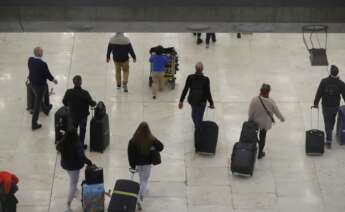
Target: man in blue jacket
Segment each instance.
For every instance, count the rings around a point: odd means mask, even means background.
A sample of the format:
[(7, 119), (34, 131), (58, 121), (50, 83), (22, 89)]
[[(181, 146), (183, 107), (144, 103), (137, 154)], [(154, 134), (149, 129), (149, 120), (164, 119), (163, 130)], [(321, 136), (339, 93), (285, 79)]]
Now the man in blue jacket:
[(45, 113), (48, 114), (52, 107), (50, 104), (49, 107), (45, 107), (43, 103), (42, 105), (42, 100), (48, 90), (47, 86), (47, 80), (49, 80), (56, 84), (58, 83), (56, 79), (52, 76), (49, 70), (47, 63), (42, 60), (43, 53), (43, 49), (40, 47), (36, 47), (34, 50), (34, 57), (30, 57), (28, 60), (29, 76), (30, 86), (34, 94), (35, 98), (33, 114), (32, 119), (32, 130), (40, 129), (42, 125), (37, 123), (41, 106), (45, 108), (42, 108)]
[(152, 76), (153, 82), (152, 89), (153, 99), (156, 99), (157, 91), (158, 90), (162, 90), (163, 88), (164, 77), (165, 71), (165, 67), (171, 60), (171, 58), (166, 55), (164, 55), (162, 54), (163, 48), (163, 46), (156, 51), (156, 54), (151, 55), (151, 56), (149, 60), (151, 64), (152, 62), (151, 78)]

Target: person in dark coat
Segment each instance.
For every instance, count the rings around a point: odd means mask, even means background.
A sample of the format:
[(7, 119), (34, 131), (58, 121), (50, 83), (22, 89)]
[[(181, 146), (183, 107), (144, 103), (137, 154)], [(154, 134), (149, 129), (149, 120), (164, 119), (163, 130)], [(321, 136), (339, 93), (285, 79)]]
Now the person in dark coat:
[(43, 53), (43, 49), (40, 47), (36, 47), (34, 50), (34, 57), (30, 57), (28, 60), (29, 78), (31, 88), (35, 97), (34, 107), (33, 111), (32, 120), (32, 130), (40, 129), (42, 125), (37, 123), (39, 117), (39, 113), (42, 107), (43, 111), (48, 115), (50, 110), (52, 109), (52, 105), (45, 107), (45, 104), (42, 104), (42, 100), (48, 91), (47, 79), (57, 84), (57, 80), (53, 77), (49, 70), (47, 63), (42, 60)]
[(340, 103), (341, 95), (345, 101), (345, 85), (343, 81), (339, 79), (338, 75), (339, 71), (338, 66), (332, 65), (330, 69), (330, 75), (326, 78), (322, 79), (317, 90), (314, 101), (314, 105), (311, 107), (318, 108), (319, 102), (322, 98), (322, 110), (324, 119), (324, 123), (326, 135), (326, 142), (325, 144), (327, 148), (331, 148), (332, 138), (332, 134), (335, 122), (336, 116), (338, 112)]
[[(116, 33), (116, 35), (110, 39), (107, 50), (106, 60), (109, 64), (111, 52), (113, 55), (113, 60), (115, 64), (116, 76), (117, 88), (120, 89), (122, 84), (124, 91), (124, 92), (128, 92), (128, 88), (127, 83), (128, 85), (129, 71), (129, 55), (128, 57), (129, 53), (133, 59), (133, 62), (136, 62), (136, 56), (130, 41), (129, 38), (124, 35), (124, 33)], [(122, 77), (121, 76), (121, 69), (123, 73), (123, 81), (121, 82)]]
[(191, 106), (192, 110), (192, 119), (196, 130), (202, 122), (206, 106), (206, 102), (208, 101), (210, 105), (210, 108), (214, 109), (214, 104), (210, 89), (210, 82), (209, 78), (203, 75), (203, 64), (200, 62), (198, 62), (195, 67), (196, 71), (195, 73), (188, 76), (182, 93), (178, 107), (181, 109), (183, 108), (183, 102), (186, 96), (188, 91), (189, 91), (188, 101)]
[(150, 176), (152, 164), (153, 163), (152, 158), (152, 151), (156, 151), (161, 152), (164, 147), (162, 143), (155, 137), (153, 136), (147, 123), (145, 122), (141, 122), (130, 141), (128, 145), (128, 157), (130, 169), (138, 171), (140, 180), (140, 186), (138, 206), (141, 210), (141, 205), (148, 185), (148, 181)]
[(74, 199), (77, 192), (77, 187), (79, 179), (80, 170), (84, 167), (85, 164), (92, 165), (92, 162), (86, 157), (78, 135), (76, 129), (69, 129), (66, 133), (61, 141), (57, 145), (57, 149), (61, 154), (61, 166), (68, 174), (70, 179), (68, 199), (67, 200), (67, 210), (71, 210), (70, 208), (72, 200)]
[(19, 180), (17, 176), (9, 172), (5, 171), (0, 171), (0, 212), (16, 212), (17, 205), (18, 201), (15, 195), (15, 194), (18, 190), (18, 185)]
[(87, 121), (89, 113), (89, 106), (94, 107), (97, 103), (93, 100), (88, 91), (85, 90), (81, 88), (82, 83), (82, 79), (80, 75), (76, 75), (73, 79), (74, 88), (70, 89), (67, 90), (62, 101), (64, 105), (70, 107), (71, 117), (73, 121), (74, 127), (79, 128), (81, 144), (82, 144), (84, 149), (86, 149), (88, 145), (85, 145), (85, 137), (87, 125)]

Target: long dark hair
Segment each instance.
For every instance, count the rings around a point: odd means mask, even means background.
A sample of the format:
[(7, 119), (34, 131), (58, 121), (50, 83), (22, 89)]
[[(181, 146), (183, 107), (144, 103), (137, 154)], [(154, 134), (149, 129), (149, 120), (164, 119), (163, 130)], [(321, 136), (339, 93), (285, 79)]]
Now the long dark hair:
[(60, 152), (61, 150), (61, 157), (64, 159), (69, 160), (75, 157), (76, 148), (80, 143), (79, 137), (76, 129), (71, 129), (67, 131), (62, 140), (61, 147)]
[(141, 122), (138, 127), (134, 134), (132, 139), (136, 146), (137, 150), (140, 154), (147, 155), (150, 153), (150, 149), (153, 144), (155, 138), (152, 134), (148, 124), (145, 122)]

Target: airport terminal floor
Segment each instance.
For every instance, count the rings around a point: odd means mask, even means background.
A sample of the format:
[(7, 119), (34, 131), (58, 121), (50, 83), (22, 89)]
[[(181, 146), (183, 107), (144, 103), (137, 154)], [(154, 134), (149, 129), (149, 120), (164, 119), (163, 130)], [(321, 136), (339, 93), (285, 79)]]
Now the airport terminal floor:
[[(79, 73), (83, 78), (83, 86), (96, 101), (104, 101), (110, 118), (111, 140), (110, 146), (103, 154), (86, 152), (87, 156), (97, 165), (103, 167), (105, 189), (113, 189), (116, 179), (129, 178), (127, 154), (128, 141), (141, 121), (147, 121), (154, 135), (164, 143), (165, 148), (162, 154), (162, 165), (153, 167), (148, 191), (143, 204), (143, 212), (303, 212), (345, 212), (345, 148), (337, 144), (334, 138), (332, 149), (326, 149), (324, 156), (312, 157), (305, 155), (305, 131), (311, 128), (310, 110), (319, 81), (329, 74), (329, 67), (312, 67), (300, 34), (245, 34), (239, 40), (234, 33), (217, 34), (217, 42), (206, 49), (204, 43), (196, 46), (196, 38), (190, 33), (179, 34), (171, 33), (128, 33), (137, 56), (137, 63), (130, 62), (129, 93), (116, 89), (113, 63), (106, 63), (106, 48), (112, 33), (0, 33), (0, 169), (14, 173), (19, 177), (18, 212), (60, 212), (65, 210), (69, 183), (67, 173), (60, 167), (60, 158), (54, 146), (54, 112), (63, 105), (61, 101), (66, 89), (72, 87), (72, 77)], [(258, 94), (262, 83), (269, 83), (273, 87), (270, 94), (287, 120), (283, 123), (277, 122), (267, 135), (266, 157), (256, 162), (254, 175), (248, 178), (233, 176), (229, 170), (229, 163), (233, 145), (239, 138), (242, 124), (248, 117), (249, 101)], [(216, 121), (219, 126), (219, 137), (216, 156), (211, 157), (194, 154), (194, 128), (191, 118), (191, 109), (186, 102), (183, 110), (179, 110), (177, 105), (187, 76), (194, 72), (194, 66), (199, 61), (204, 62), (204, 73), (210, 78), (215, 110), (206, 111), (204, 119)], [(47, 62), (52, 74), (60, 81), (58, 85), (48, 84), (54, 91), (51, 97), (53, 108), (49, 116), (41, 113), (39, 121), (44, 127), (35, 131), (31, 131), (31, 115), (25, 110), (26, 102), (25, 80), (28, 74), (27, 60), (37, 45), (44, 49), (43, 60)], [(154, 101), (148, 83), (150, 65), (148, 61), (150, 48), (160, 44), (166, 47), (175, 47), (180, 59), (179, 71), (176, 76), (176, 89), (165, 88)], [(330, 33), (327, 52), (330, 63), (339, 66), (341, 78), (345, 79), (345, 35)], [(82, 211), (80, 200), (74, 200), (71, 207), (75, 211)], [(315, 111), (313, 119), (313, 128), (317, 127), (317, 116)], [(323, 121), (320, 113), (320, 126), (323, 130)], [(81, 171), (80, 183), (85, 175)], [(86, 142), (90, 139), (88, 130)], [(106, 197), (106, 205), (110, 199)]]

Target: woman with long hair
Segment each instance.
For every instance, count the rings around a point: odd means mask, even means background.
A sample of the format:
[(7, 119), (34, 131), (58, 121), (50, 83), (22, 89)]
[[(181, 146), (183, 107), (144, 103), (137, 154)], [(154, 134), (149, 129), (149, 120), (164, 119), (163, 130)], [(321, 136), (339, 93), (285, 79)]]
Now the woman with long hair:
[(80, 170), (85, 166), (83, 164), (92, 165), (92, 162), (85, 156), (82, 144), (81, 143), (76, 129), (68, 130), (59, 144), (58, 142), (57, 149), (61, 154), (61, 164), (62, 168), (66, 170), (69, 176), (70, 180), (69, 191), (67, 203), (67, 211), (71, 211), (71, 203), (77, 192), (77, 187), (79, 179)]
[(147, 187), (149, 178), (150, 177), (151, 169), (153, 162), (153, 155), (154, 151), (161, 152), (164, 147), (162, 143), (155, 137), (152, 134), (148, 124), (145, 122), (141, 122), (130, 141), (128, 147), (128, 157), (130, 168), (134, 170), (138, 171), (140, 182), (139, 199), (138, 204), (138, 208), (141, 209), (141, 204), (143, 200)]

